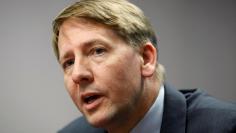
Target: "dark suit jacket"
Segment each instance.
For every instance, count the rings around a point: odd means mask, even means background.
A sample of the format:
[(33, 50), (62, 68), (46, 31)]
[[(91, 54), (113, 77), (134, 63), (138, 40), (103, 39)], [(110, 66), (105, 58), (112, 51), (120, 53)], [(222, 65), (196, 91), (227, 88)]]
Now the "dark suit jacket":
[[(178, 91), (179, 90), (174, 89), (168, 85), (165, 85), (164, 110), (161, 128), (161, 133), (236, 133), (236, 106), (235, 104), (223, 102), (211, 97), (201, 90), (199, 89), (182, 90)], [(82, 117), (77, 119), (61, 130), (59, 133), (104, 133), (107, 132), (103, 129), (94, 128), (88, 124), (84, 117)]]

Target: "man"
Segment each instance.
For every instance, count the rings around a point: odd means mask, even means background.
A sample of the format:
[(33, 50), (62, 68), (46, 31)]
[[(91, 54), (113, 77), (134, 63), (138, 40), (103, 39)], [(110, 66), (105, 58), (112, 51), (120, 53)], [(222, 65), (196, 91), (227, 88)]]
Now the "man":
[(139, 8), (125, 0), (81, 0), (63, 10), (54, 21), (53, 26), (53, 44), (56, 55), (64, 73), (64, 79), (65, 85), (73, 101), (83, 115), (60, 131), (62, 133), (100, 133), (104, 132), (113, 133), (159, 133), (227, 133), (232, 133), (236, 131), (236, 106), (232, 104), (221, 102), (207, 95), (202, 91), (197, 89), (177, 91), (164, 83), (164, 69), (158, 62), (158, 58), (157, 41), (152, 26)]

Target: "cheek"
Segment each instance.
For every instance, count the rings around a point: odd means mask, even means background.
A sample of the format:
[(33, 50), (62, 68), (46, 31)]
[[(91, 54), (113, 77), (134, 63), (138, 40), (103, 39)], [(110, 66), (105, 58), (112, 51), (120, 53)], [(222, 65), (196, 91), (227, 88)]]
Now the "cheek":
[(127, 101), (130, 97), (130, 96), (134, 95), (140, 86), (140, 80), (141, 78), (140, 69), (135, 61), (125, 61), (119, 60), (115, 62), (117, 63), (111, 64), (106, 66), (105, 69), (96, 69), (99, 70), (103, 70), (105, 71), (100, 71), (102, 76), (100, 78), (104, 79), (100, 82), (104, 82), (102, 84), (106, 86), (102, 88), (108, 89), (106, 91), (110, 92), (109, 93), (110, 99), (111, 97), (114, 101), (112, 102), (119, 102), (124, 100)]
[(68, 77), (66, 76), (64, 76), (64, 84), (66, 89), (69, 94), (70, 92), (70, 96), (71, 94), (72, 88), (71, 90), (72, 85)]
[(84, 111), (82, 110), (81, 109), (81, 104), (79, 98), (79, 89), (76, 87), (78, 87), (76, 84), (75, 85), (73, 81), (68, 78), (64, 78), (64, 82), (66, 89), (70, 96), (73, 102), (82, 113)]
[(78, 94), (77, 95), (78, 91), (77, 93), (78, 89), (76, 89), (76, 85), (74, 84), (72, 80), (70, 80), (70, 78), (65, 76), (64, 79), (64, 84), (67, 91), (71, 97), (74, 102), (77, 100)]

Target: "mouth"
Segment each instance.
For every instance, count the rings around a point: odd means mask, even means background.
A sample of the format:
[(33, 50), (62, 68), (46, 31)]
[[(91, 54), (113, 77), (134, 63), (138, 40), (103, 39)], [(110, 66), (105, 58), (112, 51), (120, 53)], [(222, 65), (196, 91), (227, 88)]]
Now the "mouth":
[(81, 97), (84, 104), (83, 104), (86, 110), (91, 111), (89, 110), (93, 110), (99, 106), (102, 102), (103, 98), (101, 97), (104, 97), (100, 94), (96, 93), (85, 93), (87, 94), (82, 94), (82, 97)]
[(83, 99), (84, 103), (89, 104), (93, 103), (95, 101), (100, 97), (102, 96), (99, 95), (92, 95), (88, 96), (85, 96)]

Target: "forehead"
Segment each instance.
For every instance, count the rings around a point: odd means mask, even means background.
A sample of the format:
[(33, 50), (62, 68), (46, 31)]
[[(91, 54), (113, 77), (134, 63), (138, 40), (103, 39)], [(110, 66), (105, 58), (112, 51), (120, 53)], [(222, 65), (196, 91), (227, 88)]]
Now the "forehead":
[(65, 20), (62, 24), (59, 30), (58, 42), (59, 54), (59, 58), (61, 54), (64, 54), (62, 52), (72, 45), (75, 46), (83, 46), (83, 44), (87, 44), (93, 40), (98, 40), (103, 41), (108, 43), (117, 42), (124, 42), (124, 41), (121, 37), (116, 34), (112, 28), (103, 24), (98, 23), (94, 21), (89, 20), (85, 19), (72, 18)]
[[(59, 30), (58, 43), (59, 47), (61, 46), (59, 45), (69, 44), (82, 43), (91, 39), (100, 38), (105, 38), (113, 37), (115, 36), (115, 32), (109, 27), (105, 25), (89, 20), (85, 19), (72, 18), (65, 20), (62, 24)], [(108, 35), (110, 36), (107, 36)], [(117, 39), (117, 36), (116, 37)]]

